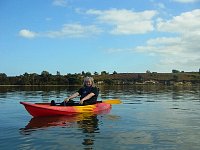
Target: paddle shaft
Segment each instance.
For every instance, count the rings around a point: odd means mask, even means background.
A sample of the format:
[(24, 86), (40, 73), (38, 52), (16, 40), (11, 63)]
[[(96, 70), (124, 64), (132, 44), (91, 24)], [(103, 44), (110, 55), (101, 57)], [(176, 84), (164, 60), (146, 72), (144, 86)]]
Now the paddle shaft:
[[(108, 100), (97, 101), (97, 103), (101, 103), (104, 102), (102, 103), (115, 104), (121, 104), (122, 103), (120, 99), (106, 99)], [(50, 103), (36, 103), (34, 104), (46, 105), (50, 105)], [(57, 105), (61, 105), (61, 103), (54, 103)], [(77, 104), (77, 105), (80, 103), (71, 103), (73, 104)]]

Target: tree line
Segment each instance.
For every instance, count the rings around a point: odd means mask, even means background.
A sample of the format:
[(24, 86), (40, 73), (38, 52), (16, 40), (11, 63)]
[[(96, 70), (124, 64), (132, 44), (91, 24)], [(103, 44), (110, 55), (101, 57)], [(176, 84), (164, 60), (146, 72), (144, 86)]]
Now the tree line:
[(81, 85), (84, 77), (86, 76), (90, 76), (94, 77), (96, 83), (99, 84), (109, 85), (122, 84), (157, 84), (172, 85), (177, 83), (198, 84), (200, 83), (200, 69), (199, 72), (187, 72), (176, 70), (172, 70), (172, 73), (162, 73), (152, 72), (148, 70), (147, 69), (146, 73), (117, 73), (115, 70), (113, 73), (109, 74), (109, 72), (103, 71), (99, 73), (97, 72), (92, 73), (83, 71), (80, 73), (61, 75), (59, 71), (57, 71), (56, 75), (52, 75), (47, 71), (42, 71), (41, 74), (31, 73), (27, 73), (27, 72), (22, 75), (16, 76), (8, 76), (4, 73), (0, 73), (0, 85), (39, 85), (37, 86), (44, 85)]
[[(51, 74), (47, 71), (42, 71), (41, 74), (33, 73), (27, 73), (27, 72), (22, 75), (16, 76), (8, 76), (4, 73), (0, 73), (0, 85), (81, 85), (84, 77), (87, 76), (93, 76), (104, 75), (108, 75), (109, 73), (110, 72), (102, 71), (101, 73), (95, 72), (93, 74), (89, 72), (85, 72), (83, 71), (80, 73), (61, 75), (59, 71), (57, 71), (56, 75), (53, 75)], [(118, 72), (114, 71), (113, 74), (115, 74)]]

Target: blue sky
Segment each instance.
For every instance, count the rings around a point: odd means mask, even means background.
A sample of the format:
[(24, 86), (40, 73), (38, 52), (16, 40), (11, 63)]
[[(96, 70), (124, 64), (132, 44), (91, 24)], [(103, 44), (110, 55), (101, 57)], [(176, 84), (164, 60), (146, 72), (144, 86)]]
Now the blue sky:
[(54, 75), (58, 71), (62, 74), (72, 73), (91, 72), (91, 73), (105, 71), (111, 73), (116, 70), (118, 73), (139, 72), (145, 72), (149, 70), (152, 72), (170, 72), (174, 69), (186, 71), (198, 71), (200, 67), (200, 0), (118, 0), (23, 0), (17, 1), (13, 0), (1, 0), (0, 6), (0, 73), (5, 73), (9, 76), (24, 74), (25, 72), (32, 73), (40, 73), (45, 70)]

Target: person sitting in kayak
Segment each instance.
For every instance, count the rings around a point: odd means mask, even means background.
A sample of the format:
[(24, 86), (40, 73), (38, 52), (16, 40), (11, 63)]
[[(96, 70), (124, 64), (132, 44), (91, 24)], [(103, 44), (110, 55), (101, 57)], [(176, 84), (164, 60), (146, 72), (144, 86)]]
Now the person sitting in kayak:
[(70, 103), (70, 100), (78, 96), (80, 96), (80, 100), (79, 104), (83, 105), (94, 104), (96, 103), (98, 95), (98, 89), (95, 85), (94, 80), (92, 77), (86, 77), (84, 78), (83, 87), (81, 88), (75, 93), (70, 96), (64, 100), (65, 104)]
[[(65, 99), (64, 100), (61, 104), (62, 105), (66, 106), (70, 106), (77, 105), (72, 99), (77, 97), (80, 96), (80, 101), (78, 105), (86, 105), (95, 104), (97, 101), (97, 99), (99, 92), (98, 88), (95, 86), (94, 79), (91, 77), (86, 77), (84, 78), (83, 87), (81, 88), (76, 92), (67, 98)], [(54, 105), (53, 102), (51, 102), (51, 104), (52, 105)]]

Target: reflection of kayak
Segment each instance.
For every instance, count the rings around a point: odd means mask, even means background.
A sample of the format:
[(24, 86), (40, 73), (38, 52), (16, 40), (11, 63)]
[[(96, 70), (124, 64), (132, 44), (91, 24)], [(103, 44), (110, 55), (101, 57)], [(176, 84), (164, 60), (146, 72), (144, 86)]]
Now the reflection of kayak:
[(97, 103), (92, 105), (78, 106), (50, 106), (50, 104), (46, 103), (39, 103), (35, 104), (26, 102), (21, 102), (19, 103), (23, 104), (26, 109), (33, 117), (46, 116), (66, 115), (71, 115), (81, 113), (85, 113), (90, 112), (97, 113), (101, 111), (106, 110), (110, 108), (111, 108), (111, 104), (106, 103), (102, 102), (103, 103)]
[(53, 126), (65, 126), (67, 122), (68, 123), (74, 120), (76, 120), (76, 116), (74, 115), (70, 115), (72, 116), (51, 116), (37, 117), (33, 117), (29, 122), (24, 129), (25, 130), (34, 129), (45, 128)]
[(72, 127), (76, 124), (86, 121), (87, 122), (87, 126), (89, 125), (88, 122), (94, 121), (98, 114), (99, 115), (108, 114), (110, 111), (110, 109), (109, 109), (96, 113), (82, 113), (73, 115), (65, 116), (49, 116), (37, 117), (33, 117), (25, 127), (20, 129), (21, 131), (29, 133), (31, 131), (33, 131), (39, 129), (43, 129), (45, 128), (58, 126), (65, 127)]

